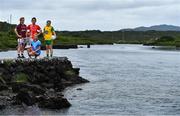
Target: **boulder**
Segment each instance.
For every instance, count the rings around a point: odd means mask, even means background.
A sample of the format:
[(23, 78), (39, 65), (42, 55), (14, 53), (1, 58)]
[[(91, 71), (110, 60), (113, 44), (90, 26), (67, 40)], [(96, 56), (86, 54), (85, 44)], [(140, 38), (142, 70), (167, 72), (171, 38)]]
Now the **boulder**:
[(28, 106), (31, 106), (35, 104), (36, 102), (35, 101), (35, 97), (32, 93), (28, 92), (25, 88), (24, 90), (20, 89), (22, 90), (18, 92), (18, 93), (14, 98), (14, 103), (12, 104), (16, 105), (14, 104), (19, 105), (20, 105), (24, 103), (25, 104)]
[(72, 63), (65, 57), (54, 57), (56, 58), (49, 59), (45, 58), (41, 59), (18, 59), (0, 60), (0, 93), (3, 92), (0, 95), (4, 99), (0, 99), (0, 109), (2, 109), (7, 105), (19, 105), (26, 104), (27, 106), (31, 106), (37, 103), (39, 107), (43, 108), (56, 109), (67, 108), (71, 106), (71, 105), (61, 92), (67, 87), (77, 84), (89, 82), (88, 80), (84, 79), (81, 77), (79, 75), (80, 68), (73, 68)]
[(38, 104), (39, 107), (42, 108), (54, 109), (58, 109), (67, 108), (71, 106), (71, 105), (66, 98), (60, 97), (46, 97), (44, 96), (40, 98)]
[(15, 92), (16, 93), (22, 91), (20, 90), (25, 90), (30, 91), (38, 95), (43, 94), (47, 91), (39, 85), (32, 84), (26, 83), (14, 83), (13, 85), (12, 83), (12, 88), (13, 92)]

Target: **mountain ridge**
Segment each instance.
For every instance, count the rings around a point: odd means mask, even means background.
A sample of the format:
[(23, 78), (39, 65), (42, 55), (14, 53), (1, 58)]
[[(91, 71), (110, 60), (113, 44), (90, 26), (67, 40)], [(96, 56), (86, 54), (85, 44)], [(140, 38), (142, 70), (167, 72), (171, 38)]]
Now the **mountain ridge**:
[(150, 30), (159, 31), (180, 31), (180, 26), (170, 25), (164, 24), (160, 24), (162, 25), (155, 25), (148, 27), (142, 26), (134, 28), (129, 28), (120, 30), (123, 31), (123, 30), (126, 31), (152, 31)]

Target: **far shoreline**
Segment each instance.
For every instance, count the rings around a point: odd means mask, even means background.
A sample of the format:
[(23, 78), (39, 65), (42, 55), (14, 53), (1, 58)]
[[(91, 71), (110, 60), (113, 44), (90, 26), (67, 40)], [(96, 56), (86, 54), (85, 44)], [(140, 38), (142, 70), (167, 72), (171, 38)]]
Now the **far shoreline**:
[[(73, 44), (75, 45), (71, 44), (58, 45), (54, 45), (53, 48), (54, 49), (71, 49), (86, 48), (82, 46), (87, 46), (87, 49), (89, 44), (91, 46), (96, 45), (100, 45), (98, 46), (105, 45), (140, 45), (145, 46), (152, 47), (152, 49), (165, 49), (169, 50), (167, 49), (172, 50), (180, 50), (180, 47), (175, 46), (171, 45), (153, 45), (149, 44), (137, 43), (110, 43), (106, 44), (108, 43), (102, 44), (104, 43), (100, 44), (90, 44), (86, 43), (88, 44), (77, 44), (79, 45)], [(7, 48), (9, 47), (1, 49), (0, 48), (0, 52), (16, 51), (16, 47), (14, 48)], [(43, 44), (42, 49), (43, 50), (45, 50), (45, 46)]]

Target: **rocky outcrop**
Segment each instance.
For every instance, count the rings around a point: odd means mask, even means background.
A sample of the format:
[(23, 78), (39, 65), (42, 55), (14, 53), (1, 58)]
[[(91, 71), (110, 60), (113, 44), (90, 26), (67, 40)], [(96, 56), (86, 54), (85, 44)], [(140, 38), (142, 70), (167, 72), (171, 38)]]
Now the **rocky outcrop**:
[(20, 105), (25, 104), (28, 106), (35, 105), (33, 104), (38, 104), (39, 107), (43, 108), (58, 109), (70, 107), (71, 105), (68, 101), (63, 95), (62, 92), (66, 87), (71, 86), (76, 84), (85, 83), (89, 81), (79, 76), (79, 68), (73, 68), (71, 62), (65, 57), (58, 58), (60, 57), (57, 58), (49, 59), (16, 59), (4, 60), (0, 60), (0, 109), (2, 109), (6, 107), (4, 106), (11, 105)]

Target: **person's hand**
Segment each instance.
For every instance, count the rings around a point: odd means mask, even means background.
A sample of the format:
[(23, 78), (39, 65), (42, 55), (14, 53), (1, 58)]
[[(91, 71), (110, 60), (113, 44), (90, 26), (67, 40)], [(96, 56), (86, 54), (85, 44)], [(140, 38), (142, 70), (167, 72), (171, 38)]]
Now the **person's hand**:
[(37, 53), (35, 52), (37, 51), (32, 51), (33, 54)]
[(36, 38), (38, 38), (38, 35), (36, 34), (33, 36)]
[(22, 38), (22, 36), (20, 35), (16, 35), (20, 38)]

